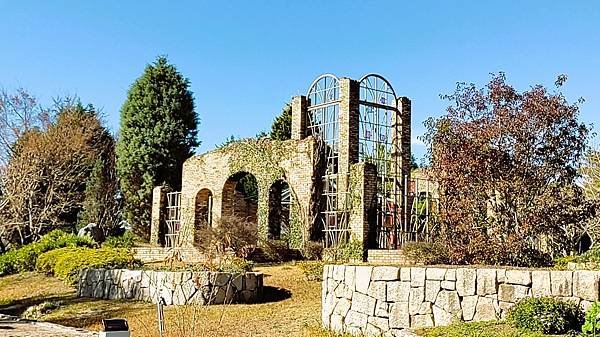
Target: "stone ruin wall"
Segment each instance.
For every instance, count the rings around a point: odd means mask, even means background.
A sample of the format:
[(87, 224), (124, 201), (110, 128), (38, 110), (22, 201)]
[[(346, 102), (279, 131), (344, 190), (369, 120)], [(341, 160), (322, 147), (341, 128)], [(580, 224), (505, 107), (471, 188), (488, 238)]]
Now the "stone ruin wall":
[(98, 298), (113, 300), (131, 299), (148, 302), (157, 303), (159, 298), (163, 298), (166, 305), (174, 305), (197, 304), (202, 305), (240, 303), (255, 303), (261, 301), (263, 290), (263, 274), (251, 272), (244, 273), (205, 272), (170, 272), (160, 271), (116, 269), (112, 270), (102, 269), (85, 269), (79, 274), (77, 293), (77, 297)]
[(322, 287), (322, 322), (325, 327), (334, 331), (364, 336), (398, 336), (403, 329), (449, 325), (453, 320), (474, 321), (497, 320), (505, 316), (509, 308), (522, 298), (531, 297), (550, 296), (573, 301), (585, 309), (593, 302), (600, 300), (600, 271), (579, 270), (575, 271), (536, 270), (484, 267), (409, 267), (328, 265), (324, 267)]

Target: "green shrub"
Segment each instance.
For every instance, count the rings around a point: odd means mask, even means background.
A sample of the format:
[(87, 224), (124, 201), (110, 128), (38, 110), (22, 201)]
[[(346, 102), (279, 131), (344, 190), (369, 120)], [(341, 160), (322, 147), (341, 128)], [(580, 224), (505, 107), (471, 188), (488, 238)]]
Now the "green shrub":
[(444, 245), (439, 243), (417, 242), (410, 242), (402, 245), (402, 251), (409, 260), (415, 263), (422, 263), (426, 265), (441, 264), (449, 264), (449, 254)]
[(304, 259), (311, 260), (319, 260), (322, 258), (323, 248), (324, 250), (322, 243), (313, 241), (307, 241), (304, 245), (303, 249), (302, 250), (302, 255)]
[(41, 237), (39, 241), (25, 245), (19, 248), (8, 252), (0, 256), (0, 276), (8, 275), (14, 273), (34, 270), (36, 267), (36, 262), (40, 254), (59, 248), (66, 247), (93, 247), (97, 244), (89, 237), (80, 237), (76, 235), (64, 232), (60, 230), (55, 230)]
[(38, 270), (46, 273), (55, 275), (66, 283), (71, 284), (76, 281), (80, 271), (87, 268), (104, 268), (108, 269), (121, 268), (133, 268), (141, 266), (140, 262), (134, 258), (132, 252), (127, 249), (122, 249), (104, 248), (96, 249), (81, 247), (77, 248), (67, 247), (45, 253), (40, 256), (37, 266)]
[(600, 302), (594, 302), (588, 309), (585, 315), (585, 321), (582, 327), (582, 331), (584, 335), (589, 335), (593, 336), (600, 335)]
[(554, 260), (554, 268), (560, 270), (567, 270), (568, 268), (568, 263), (573, 262), (577, 262), (579, 256), (573, 255), (569, 256), (566, 256), (558, 258)]
[(135, 237), (131, 231), (127, 231), (121, 236), (108, 236), (102, 245), (103, 247), (116, 248), (132, 248), (134, 245), (134, 241)]
[(302, 272), (305, 277), (308, 281), (322, 281), (324, 263), (319, 261), (302, 261), (297, 264), (299, 268)]
[(563, 301), (550, 297), (542, 297), (538, 298), (529, 298), (521, 300), (511, 308), (506, 319), (519, 329), (547, 334), (563, 334), (573, 330), (579, 330), (583, 322), (583, 314), (581, 310), (575, 303), (567, 301)]
[(232, 273), (243, 273), (252, 271), (254, 265), (252, 261), (249, 261), (242, 258), (236, 257), (231, 257), (222, 262), (218, 267), (216, 271)]
[(275, 240), (270, 239), (266, 240), (261, 240), (259, 244), (259, 248), (253, 254), (248, 257), (254, 261), (265, 262), (282, 262), (289, 261), (300, 258), (298, 251), (293, 249), (290, 249), (287, 242), (282, 240)]
[(16, 258), (16, 250), (12, 250), (0, 255), (0, 276), (8, 275), (12, 274), (16, 272), (15, 262)]
[(328, 261), (332, 261), (342, 263), (352, 262), (357, 261), (363, 261), (363, 243), (353, 238), (349, 242), (343, 243), (336, 247), (330, 248), (325, 248), (323, 251), (323, 259)]

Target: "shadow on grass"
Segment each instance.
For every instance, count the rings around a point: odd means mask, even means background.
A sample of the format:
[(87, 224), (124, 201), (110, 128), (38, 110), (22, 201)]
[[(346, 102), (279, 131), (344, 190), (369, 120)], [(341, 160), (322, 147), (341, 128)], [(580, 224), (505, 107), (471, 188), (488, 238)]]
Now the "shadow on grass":
[(292, 294), (289, 290), (282, 288), (275, 287), (269, 286), (263, 286), (263, 293), (262, 300), (258, 303), (264, 303), (277, 302), (285, 300), (291, 298)]
[(70, 294), (65, 294), (63, 295), (57, 295), (37, 296), (15, 300), (12, 300), (6, 304), (0, 305), (0, 313), (13, 316), (21, 316), (25, 310), (29, 307), (38, 305), (44, 302), (60, 302), (64, 303), (76, 299), (74, 295)]

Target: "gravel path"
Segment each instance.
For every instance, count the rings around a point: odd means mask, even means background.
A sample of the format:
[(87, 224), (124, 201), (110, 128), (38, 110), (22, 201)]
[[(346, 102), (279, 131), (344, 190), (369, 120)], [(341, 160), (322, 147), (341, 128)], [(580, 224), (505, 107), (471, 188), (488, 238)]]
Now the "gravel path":
[(50, 323), (22, 320), (15, 317), (0, 314), (0, 336), (5, 337), (85, 337), (97, 337), (98, 333), (89, 332), (82, 330)]

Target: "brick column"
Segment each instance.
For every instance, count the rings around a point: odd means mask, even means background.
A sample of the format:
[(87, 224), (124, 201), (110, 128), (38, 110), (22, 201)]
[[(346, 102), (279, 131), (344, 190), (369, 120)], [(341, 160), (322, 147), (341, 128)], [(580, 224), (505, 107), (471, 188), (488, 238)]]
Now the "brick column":
[(397, 103), (399, 114), (394, 122), (393, 126), (395, 139), (394, 150), (396, 150), (400, 160), (398, 161), (402, 175), (403, 180), (405, 175), (410, 175), (411, 165), (411, 102), (409, 98), (405, 97), (399, 97)]
[(350, 169), (351, 189), (351, 198), (353, 205), (349, 217), (349, 225), (352, 236), (357, 240), (363, 243), (364, 257), (366, 257), (366, 252), (369, 246), (369, 238), (371, 227), (370, 220), (374, 220), (373, 216), (376, 214), (376, 209), (377, 203), (376, 199), (377, 189), (377, 173), (375, 165), (362, 162), (357, 164), (352, 165)]
[(358, 162), (359, 143), (358, 139), (359, 127), (359, 82), (348, 78), (342, 78), (340, 81), (340, 94), (339, 115), (339, 147), (338, 170), (338, 183), (339, 191), (344, 191), (347, 184), (347, 175), (349, 172), (350, 165)]
[(158, 186), (153, 189), (152, 205), (151, 214), (151, 223), (150, 244), (157, 245), (161, 244), (162, 241), (160, 237), (162, 233), (163, 236), (162, 230), (163, 224), (165, 220), (165, 209), (167, 201), (166, 193), (170, 192), (170, 188), (166, 186)]
[(292, 99), (292, 122), (291, 139), (299, 140), (305, 138), (307, 134), (308, 120), (307, 104), (307, 100), (306, 96), (294, 96)]

